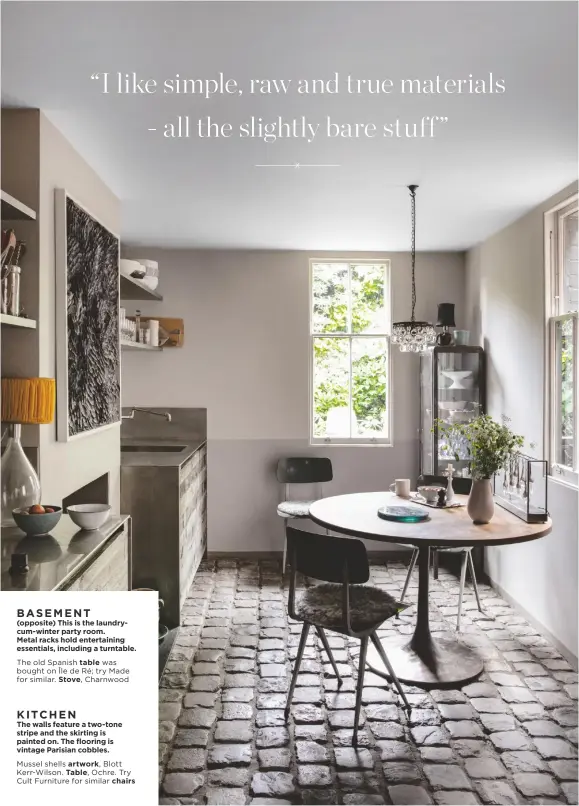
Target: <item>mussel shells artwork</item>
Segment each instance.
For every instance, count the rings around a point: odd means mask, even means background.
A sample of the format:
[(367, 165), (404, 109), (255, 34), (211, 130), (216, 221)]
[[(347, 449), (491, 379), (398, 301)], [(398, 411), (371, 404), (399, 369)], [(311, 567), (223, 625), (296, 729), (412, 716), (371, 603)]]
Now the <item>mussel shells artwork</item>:
[(57, 433), (59, 441), (66, 441), (120, 423), (119, 267), (119, 239), (63, 190), (57, 190), (55, 197), (56, 232), (57, 350)]

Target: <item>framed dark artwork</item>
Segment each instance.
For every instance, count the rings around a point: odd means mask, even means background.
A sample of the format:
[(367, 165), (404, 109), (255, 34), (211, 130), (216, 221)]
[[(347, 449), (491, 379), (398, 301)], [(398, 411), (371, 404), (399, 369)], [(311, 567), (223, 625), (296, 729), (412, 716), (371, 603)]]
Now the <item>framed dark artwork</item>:
[(119, 423), (121, 419), (120, 390), (119, 294), (119, 239), (73, 199), (61, 188), (55, 191), (57, 396), (57, 437), (59, 441), (68, 441)]

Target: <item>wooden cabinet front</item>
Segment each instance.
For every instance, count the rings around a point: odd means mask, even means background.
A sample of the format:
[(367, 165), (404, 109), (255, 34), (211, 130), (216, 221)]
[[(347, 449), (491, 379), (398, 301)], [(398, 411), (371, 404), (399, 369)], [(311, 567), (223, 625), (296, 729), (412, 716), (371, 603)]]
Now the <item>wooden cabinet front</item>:
[(62, 590), (91, 591), (126, 591), (130, 589), (129, 532), (126, 524), (110, 538), (97, 555), (78, 571), (71, 580), (63, 585)]

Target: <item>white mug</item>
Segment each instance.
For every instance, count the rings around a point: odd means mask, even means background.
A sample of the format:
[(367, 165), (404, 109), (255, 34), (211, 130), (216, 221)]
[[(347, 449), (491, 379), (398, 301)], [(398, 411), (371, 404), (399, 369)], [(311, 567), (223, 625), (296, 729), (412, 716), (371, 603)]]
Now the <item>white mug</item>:
[(390, 485), (390, 491), (394, 491), (397, 496), (404, 498), (410, 498), (410, 479), (396, 479), (394, 483)]

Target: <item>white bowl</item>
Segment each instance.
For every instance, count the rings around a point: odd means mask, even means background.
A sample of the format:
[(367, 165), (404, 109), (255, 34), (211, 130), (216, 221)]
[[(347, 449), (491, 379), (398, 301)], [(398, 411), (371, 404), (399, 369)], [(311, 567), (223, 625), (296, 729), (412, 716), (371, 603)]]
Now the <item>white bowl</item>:
[(426, 486), (418, 486), (418, 492), (426, 502), (431, 503), (435, 503), (438, 499), (438, 495), (440, 490), (445, 489), (440, 486), (431, 485)]
[(448, 412), (449, 416), (448, 422), (452, 424), (462, 423), (466, 423), (474, 419), (474, 413), (470, 411), (463, 411), (465, 410), (455, 411), (452, 410)]
[(470, 401), (439, 401), (438, 404), (439, 409), (443, 411), (462, 411), (466, 408)]
[(145, 275), (141, 280), (141, 282), (152, 290), (155, 290), (157, 287), (159, 282), (159, 278), (154, 276)]
[(146, 259), (138, 259), (139, 262), (145, 267), (147, 276), (158, 276), (158, 262)]
[(138, 271), (145, 271), (144, 267), (137, 261), (122, 258), (120, 261), (120, 270), (122, 274), (126, 276), (130, 276), (133, 272)]
[(103, 504), (82, 504), (80, 505), (74, 505), (67, 507), (67, 512), (73, 522), (83, 530), (97, 530), (109, 519), (111, 511), (111, 506)]

